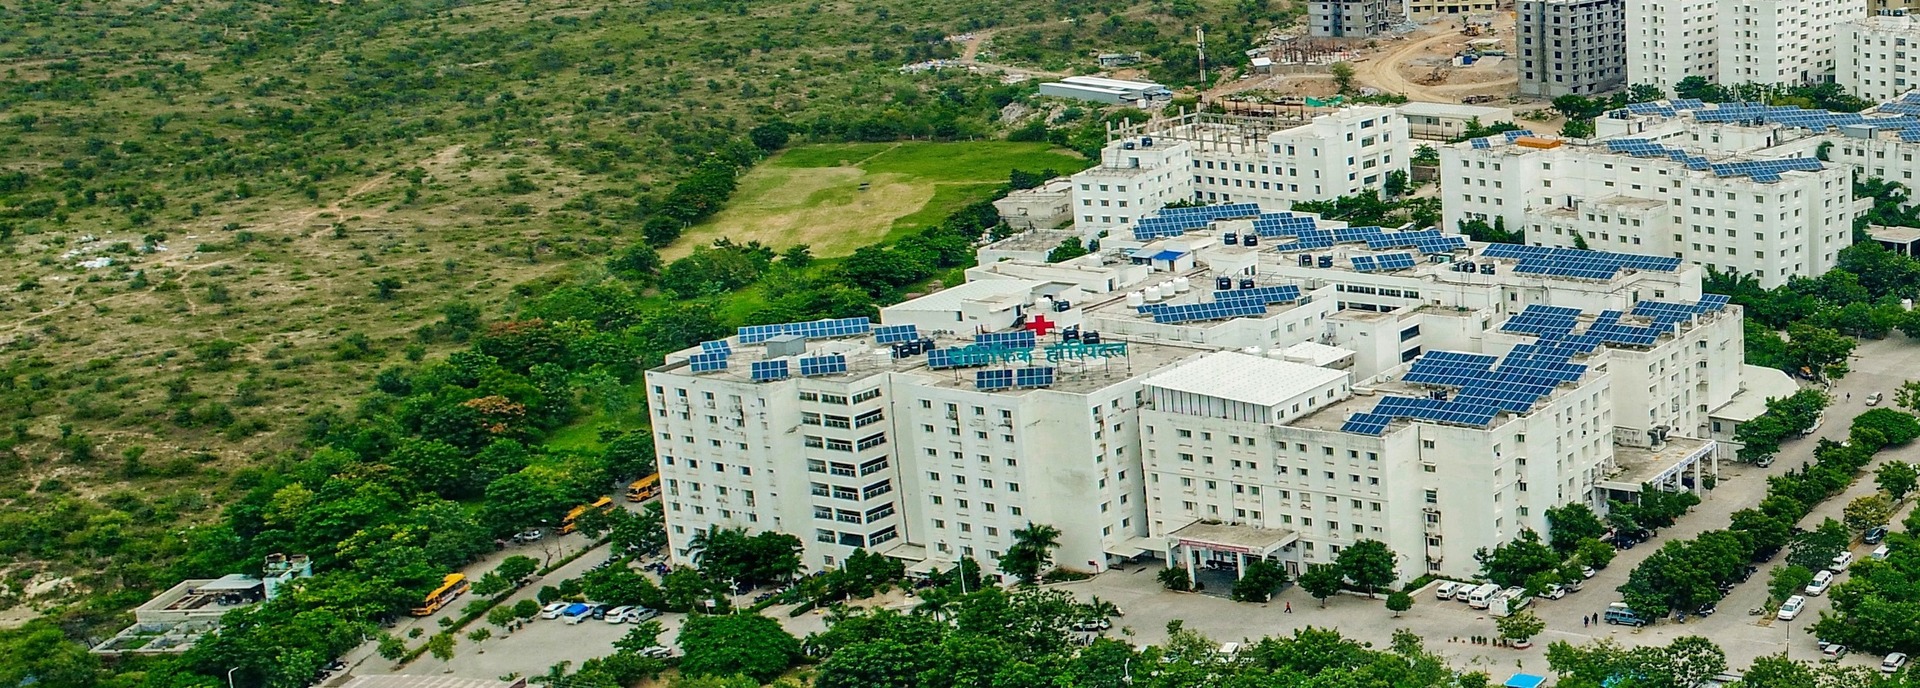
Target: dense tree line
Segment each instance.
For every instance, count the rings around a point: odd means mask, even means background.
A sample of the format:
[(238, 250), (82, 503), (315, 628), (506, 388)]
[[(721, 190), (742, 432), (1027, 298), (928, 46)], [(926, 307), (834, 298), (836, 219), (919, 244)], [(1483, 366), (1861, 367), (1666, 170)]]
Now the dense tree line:
[[(1814, 463), (1768, 478), (1768, 490), (1758, 507), (1733, 512), (1729, 529), (1709, 531), (1692, 539), (1671, 541), (1639, 565), (1619, 589), (1625, 603), (1645, 618), (1656, 618), (1674, 610), (1690, 613), (1700, 606), (1721, 599), (1719, 587), (1745, 579), (1748, 565), (1772, 558), (1780, 549), (1790, 547), (1787, 564), (1808, 571), (1820, 569), (1852, 541), (1853, 533), (1831, 518), (1812, 531), (1797, 533), (1798, 524), (1817, 504), (1845, 489), (1881, 449), (1920, 439), (1920, 420), (1897, 410), (1882, 408), (1857, 416), (1845, 444), (1822, 440), (1813, 451)], [(1781, 413), (1784, 406), (1775, 406), (1768, 414)]]

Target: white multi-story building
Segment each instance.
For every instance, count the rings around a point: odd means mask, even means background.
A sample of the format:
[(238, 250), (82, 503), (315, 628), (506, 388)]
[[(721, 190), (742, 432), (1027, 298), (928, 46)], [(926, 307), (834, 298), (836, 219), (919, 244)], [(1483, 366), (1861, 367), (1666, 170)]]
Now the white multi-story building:
[(1920, 23), (1907, 15), (1863, 17), (1843, 24), (1835, 80), (1854, 96), (1874, 101), (1888, 101), (1920, 86)]
[(1683, 79), (1698, 76), (1713, 82), (1717, 77), (1718, 56), (1717, 35), (1717, 12), (1722, 5), (1714, 0), (1627, 0), (1624, 21), (1627, 41), (1626, 80), (1628, 84), (1652, 84), (1671, 94)]
[(1524, 229), (1526, 241), (1536, 246), (1577, 247), (1675, 257), (1723, 271), (1754, 275), (1765, 287), (1779, 286), (1794, 276), (1817, 276), (1835, 265), (1839, 251), (1850, 244), (1855, 207), (1849, 169), (1823, 163), (1809, 154), (1768, 155), (1724, 153), (1696, 145), (1688, 133), (1677, 131), (1663, 136), (1626, 136), (1590, 144), (1532, 137), (1491, 137), (1441, 148), (1443, 216), (1449, 228), (1469, 219), (1498, 221), (1510, 230)]
[(1406, 118), (1387, 107), (1360, 106), (1340, 109), (1292, 126), (1276, 127), (1271, 119), (1195, 113), (1120, 132), (1102, 151), (1101, 164), (1073, 175), (1073, 209), (1077, 229), (1088, 236), (1126, 226), (1174, 201), (1253, 202), (1283, 210), (1295, 202), (1329, 199), (1381, 188), (1389, 171), (1406, 171), (1413, 151)]
[[(972, 557), (991, 568), (1021, 527), (1040, 522), (1061, 529), (1057, 565), (1096, 573), (1123, 559), (1149, 554), (1204, 567), (1271, 556), (1293, 568), (1326, 560), (1359, 539), (1381, 539), (1402, 556), (1400, 575), (1472, 575), (1474, 549), (1498, 545), (1524, 528), (1543, 528), (1546, 507), (1631, 497), (1645, 482), (1682, 490), (1718, 457), (1713, 437), (1758, 413), (1747, 382), (1785, 376), (1742, 366), (1740, 311), (1699, 292), (1701, 269), (1670, 258), (1575, 252), (1555, 257), (1593, 264), (1577, 275), (1545, 269), (1544, 248), (1474, 245), (1434, 232), (1394, 233), (1278, 213), (1233, 219), (1223, 210), (1188, 233), (1142, 240), (1111, 236), (1101, 252), (1055, 265), (1014, 259), (973, 267), (963, 285), (882, 309), (883, 330), (862, 321), (748, 328), (738, 336), (676, 353), (647, 376), (672, 551), (682, 558), (696, 533), (716, 527), (781, 530), (801, 537), (810, 568), (833, 566), (859, 547), (906, 559), (919, 573)], [(1432, 377), (1465, 364), (1467, 377)]]
[(1834, 79), (1842, 23), (1865, 15), (1865, 4), (1846, 0), (1742, 0), (1732, 3), (1709, 0), (1628, 0), (1626, 7), (1626, 25), (1628, 41), (1627, 74), (1628, 84), (1654, 84), (1670, 94), (1681, 80), (1696, 76), (1722, 84), (1750, 83), (1784, 85), (1819, 83)]

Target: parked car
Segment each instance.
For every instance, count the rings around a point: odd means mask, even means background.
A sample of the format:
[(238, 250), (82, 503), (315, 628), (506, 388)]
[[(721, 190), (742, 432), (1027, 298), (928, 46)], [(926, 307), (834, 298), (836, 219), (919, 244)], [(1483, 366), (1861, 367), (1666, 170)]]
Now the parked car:
[(661, 612), (657, 610), (643, 607), (635, 607), (624, 616), (627, 623), (640, 623), (660, 616)]
[(1589, 566), (1581, 566), (1581, 574), (1583, 578), (1590, 579), (1596, 575), (1595, 569)]
[(1813, 580), (1805, 587), (1804, 592), (1809, 596), (1818, 596), (1823, 594), (1831, 585), (1835, 576), (1832, 571), (1820, 571), (1815, 576)]
[(1837, 661), (1845, 656), (1849, 651), (1846, 646), (1839, 644), (1830, 644), (1822, 647), (1822, 661), (1832, 662)]
[(1887, 655), (1883, 660), (1880, 669), (1884, 673), (1894, 673), (1898, 671), (1906, 665), (1908, 661), (1908, 657), (1905, 653), (1895, 652)]
[(619, 606), (606, 611), (601, 615), (596, 615), (607, 623), (614, 624), (625, 623), (627, 614), (634, 608), (631, 606)]
[(1646, 626), (1649, 622), (1636, 614), (1625, 604), (1619, 602), (1613, 602), (1608, 607), (1603, 618), (1607, 624), (1628, 625), (1637, 627)]
[(662, 659), (671, 657), (672, 653), (670, 649), (663, 646), (653, 646), (640, 650), (638, 654), (644, 657)]
[(1836, 573), (1844, 571), (1854, 560), (1854, 555), (1849, 551), (1844, 551), (1834, 557), (1829, 566), (1829, 570), (1836, 572)]
[(1106, 619), (1089, 619), (1076, 622), (1072, 624), (1071, 628), (1076, 631), (1089, 632), (1097, 632), (1111, 629), (1112, 623)]
[(1780, 607), (1776, 615), (1777, 619), (1785, 621), (1792, 621), (1804, 609), (1806, 602), (1806, 598), (1799, 595), (1795, 595), (1788, 598)]
[(546, 605), (543, 609), (540, 618), (549, 620), (559, 618), (566, 609), (568, 608), (569, 604), (564, 602), (556, 602)]
[(513, 536), (513, 540), (520, 543), (531, 543), (540, 540), (544, 535), (544, 531), (537, 529), (533, 529), (521, 532)]
[(1451, 581), (1442, 581), (1436, 586), (1435, 593), (1437, 600), (1448, 600), (1452, 599), (1455, 593), (1462, 585), (1462, 584)]
[(1881, 526), (1867, 530), (1862, 539), (1865, 544), (1881, 544), (1888, 532), (1888, 528)]
[(1560, 585), (1549, 585), (1540, 595), (1548, 599), (1556, 600), (1564, 598), (1568, 593), (1568, 589)]
[(1701, 606), (1695, 611), (1695, 615), (1699, 617), (1704, 617), (1709, 616), (1717, 611), (1717, 603), (1710, 602)]

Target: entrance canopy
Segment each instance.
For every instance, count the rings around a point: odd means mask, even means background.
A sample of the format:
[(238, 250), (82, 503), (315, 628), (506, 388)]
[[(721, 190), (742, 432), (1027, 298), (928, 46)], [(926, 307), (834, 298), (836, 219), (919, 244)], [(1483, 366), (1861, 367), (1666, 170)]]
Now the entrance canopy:
[(1252, 526), (1196, 522), (1168, 534), (1169, 546), (1211, 550), (1215, 552), (1230, 552), (1259, 557), (1270, 557), (1299, 539), (1294, 531), (1261, 528)]

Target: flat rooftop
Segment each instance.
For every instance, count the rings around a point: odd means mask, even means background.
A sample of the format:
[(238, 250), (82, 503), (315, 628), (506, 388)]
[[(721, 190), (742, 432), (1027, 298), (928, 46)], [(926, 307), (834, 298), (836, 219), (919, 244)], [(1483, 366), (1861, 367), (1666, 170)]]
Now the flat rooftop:
[(1670, 436), (1661, 446), (1654, 448), (1614, 445), (1614, 467), (1601, 481), (1633, 486), (1635, 490), (1640, 484), (1654, 481), (1699, 459), (1714, 443), (1710, 440), (1676, 436)]
[(1262, 406), (1274, 406), (1324, 385), (1346, 378), (1348, 372), (1231, 351), (1218, 351), (1144, 379), (1142, 384), (1176, 391), (1222, 398)]
[[(805, 353), (796, 356), (770, 356), (764, 344), (741, 344), (737, 336), (728, 338), (731, 353), (725, 369), (695, 373), (688, 357), (701, 353), (700, 346), (669, 355), (667, 363), (655, 370), (740, 382), (753, 382), (754, 363), (779, 359), (788, 360), (788, 376), (847, 382), (886, 373), (918, 373), (934, 386), (976, 390), (976, 372), (986, 370), (1010, 370), (1034, 367), (1053, 367), (1053, 383), (1042, 386), (994, 390), (999, 394), (1017, 395), (1043, 389), (1075, 393), (1091, 392), (1214, 349), (1103, 337), (1099, 345), (1079, 345), (1064, 340), (1058, 330), (1035, 338), (1033, 348), (1003, 348), (991, 364), (941, 368), (931, 367), (927, 352), (897, 359), (890, 344), (878, 343), (872, 334), (807, 340)], [(938, 350), (960, 350), (980, 343), (973, 334), (923, 333)], [(844, 368), (829, 368), (824, 372), (804, 369), (801, 360), (837, 357), (844, 358)], [(1011, 336), (1028, 330), (1019, 330), (1007, 333), (982, 333), (989, 337)]]

